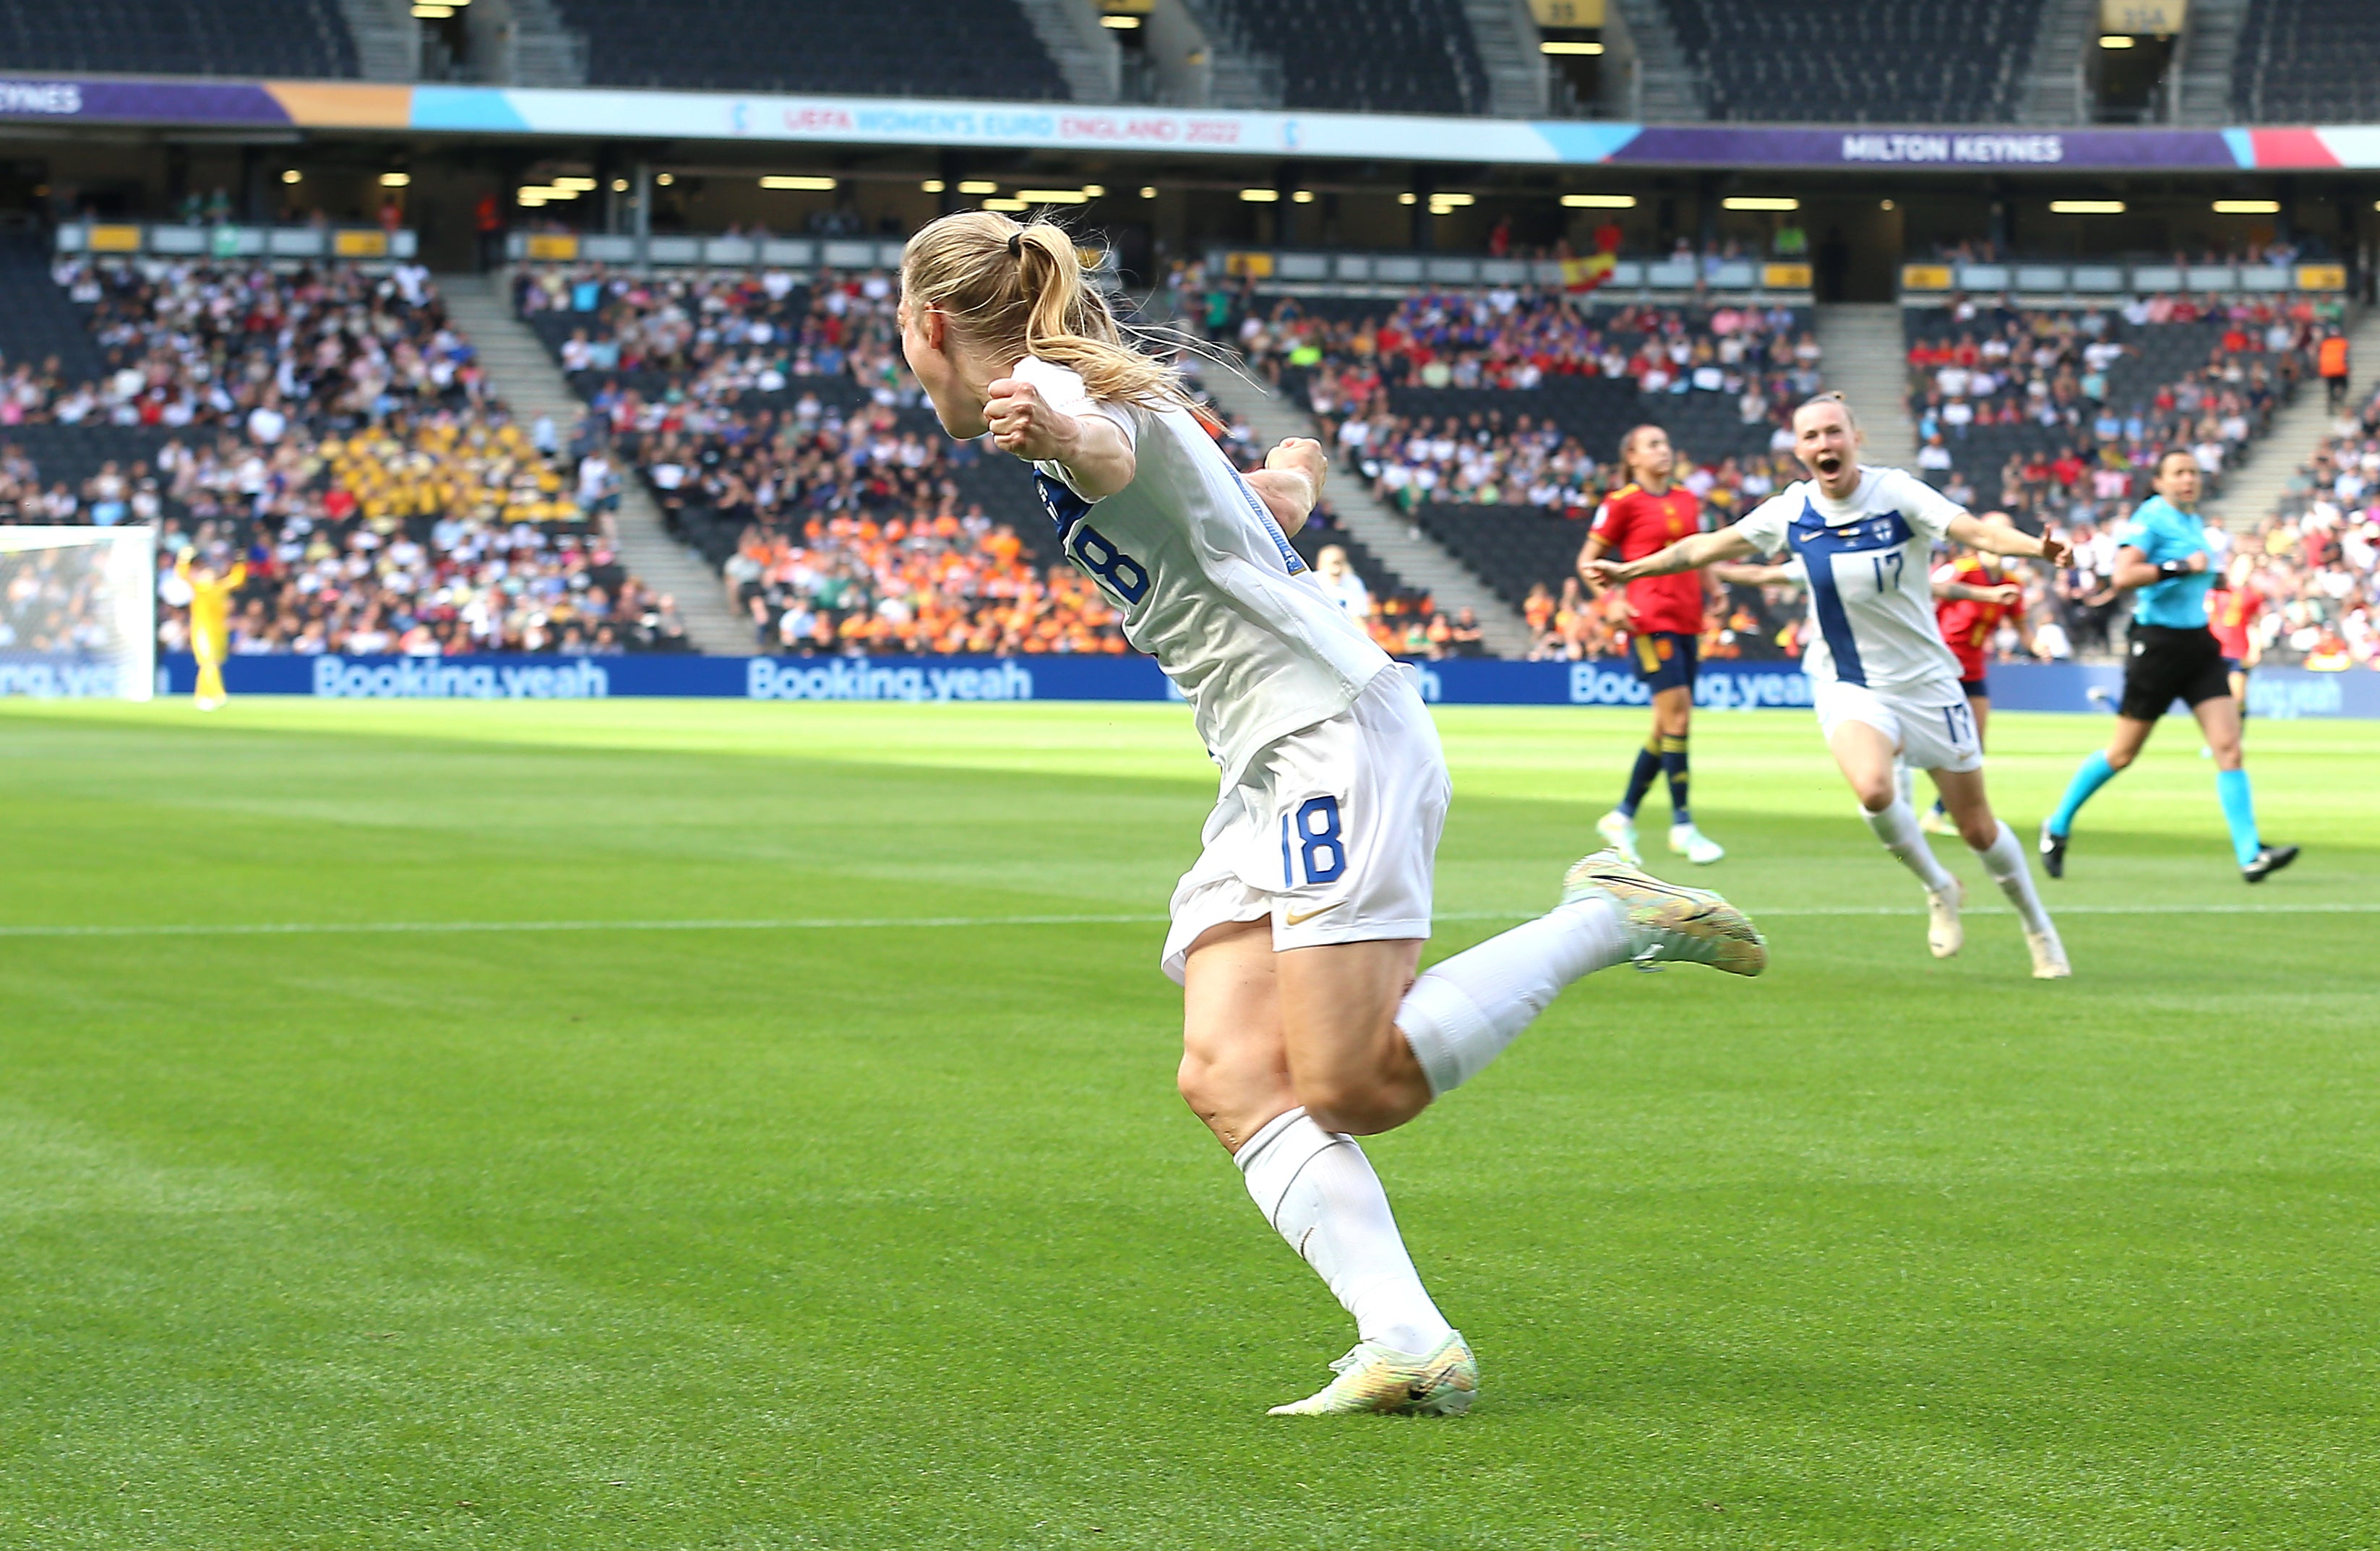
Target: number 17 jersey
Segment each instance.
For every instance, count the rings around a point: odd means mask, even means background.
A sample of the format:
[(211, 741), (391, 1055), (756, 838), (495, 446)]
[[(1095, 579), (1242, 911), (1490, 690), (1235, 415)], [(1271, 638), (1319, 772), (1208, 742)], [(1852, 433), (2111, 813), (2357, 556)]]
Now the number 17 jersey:
[(1895, 693), (1946, 688), (1952, 698), (1960, 697), (1958, 662), (1939, 632), (1930, 585), (1933, 548), (1963, 509), (1904, 470), (1862, 467), (1860, 483), (1847, 501), (1834, 502), (1814, 479), (1796, 482), (1758, 506), (1735, 526), (1765, 555), (1789, 548), (1803, 563), (1808, 578), (1810, 625), (1803, 666), (1814, 683), (1843, 682)]

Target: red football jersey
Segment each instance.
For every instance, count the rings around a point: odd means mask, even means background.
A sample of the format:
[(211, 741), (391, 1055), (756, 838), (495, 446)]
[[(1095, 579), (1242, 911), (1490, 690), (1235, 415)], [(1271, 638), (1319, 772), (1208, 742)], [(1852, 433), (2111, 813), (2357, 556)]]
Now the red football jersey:
[(2209, 625), (2226, 657), (2243, 663), (2249, 654), (2247, 634), (2263, 611), (2263, 597), (2252, 588), (2223, 588), (2211, 592), (2207, 597)]
[[(1954, 600), (1937, 600), (1937, 624), (1945, 641), (1959, 660), (1961, 679), (1972, 681), (1985, 677), (1986, 649), (2003, 622), (2023, 618), (2022, 600), (2008, 604)], [(1971, 556), (1937, 571), (1937, 579), (1985, 588), (1998, 586), (2010, 579), (1997, 574)]]
[[(1597, 510), (1591, 529), (1623, 563), (1644, 558), (1702, 528), (1700, 502), (1692, 491), (1675, 487), (1658, 496), (1631, 482), (1612, 491)], [(1635, 633), (1671, 632), (1697, 636), (1705, 626), (1704, 578), (1698, 570), (1638, 579), (1627, 583), (1627, 600), (1633, 614), (1631, 628)]]

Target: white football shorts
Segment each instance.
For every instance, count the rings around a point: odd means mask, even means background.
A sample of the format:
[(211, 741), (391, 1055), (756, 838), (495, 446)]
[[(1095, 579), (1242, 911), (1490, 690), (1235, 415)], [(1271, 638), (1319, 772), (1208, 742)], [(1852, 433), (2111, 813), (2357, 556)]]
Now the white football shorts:
[(1344, 713), (1276, 739), (1251, 760), (1239, 783), (1223, 790), (1204, 828), (1202, 854), (1173, 892), (1161, 966), (1174, 982), (1184, 981), (1188, 950), (1200, 935), (1220, 924), (1270, 919), (1274, 951), (1342, 942), (1429, 937), (1435, 854), (1451, 792), (1439, 739), (1411, 668), (1401, 665), (1378, 672)]
[(1971, 772), (1981, 769), (1984, 761), (1972, 708), (1958, 685), (1922, 687), (1912, 693), (1881, 692), (1864, 685), (1835, 681), (1813, 685), (1815, 706), (1824, 733), (1830, 738), (1838, 724), (1852, 721), (1874, 728), (1894, 742), (1904, 764), (1913, 769)]

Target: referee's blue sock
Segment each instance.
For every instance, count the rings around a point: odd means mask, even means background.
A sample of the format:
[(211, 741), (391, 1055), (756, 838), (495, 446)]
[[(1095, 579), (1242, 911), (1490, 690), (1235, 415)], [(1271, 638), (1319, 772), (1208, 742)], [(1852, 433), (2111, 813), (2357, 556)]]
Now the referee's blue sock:
[(2062, 838), (2070, 833), (2074, 818), (2085, 803), (2117, 773), (2104, 751), (2095, 751), (2082, 763), (2074, 775), (2058, 809), (2049, 818), (2046, 827), (2051, 834)]
[(2261, 851), (2261, 840), (2254, 817), (2250, 781), (2245, 769), (2218, 770), (2216, 781), (2218, 798), (2232, 838), (2236, 855), (2240, 866), (2244, 867), (2254, 863)]

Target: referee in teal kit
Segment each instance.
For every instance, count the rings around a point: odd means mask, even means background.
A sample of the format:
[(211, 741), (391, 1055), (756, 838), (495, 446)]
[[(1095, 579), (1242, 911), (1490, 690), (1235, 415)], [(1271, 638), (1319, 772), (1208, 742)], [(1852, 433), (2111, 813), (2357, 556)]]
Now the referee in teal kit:
[(2255, 884), (2297, 859), (2298, 847), (2264, 845), (2255, 822), (2249, 779), (2242, 766), (2240, 707), (2230, 687), (2228, 664), (2206, 621), (2205, 596), (2215, 576), (2204, 522), (2196, 511), (2202, 482), (2200, 467), (2189, 451), (2170, 449), (2158, 459), (2155, 496), (2138, 507), (2121, 533), (2112, 586), (2119, 590), (2137, 590), (2128, 658), (2115, 734), (2105, 750), (2088, 757), (2073, 777), (2060, 806), (2042, 825), (2038, 845), (2050, 877), (2061, 878), (2073, 818), (2093, 794), (2134, 760), (2157, 721), (2177, 698), (2191, 706), (2216, 763), (2218, 798), (2245, 881)]

